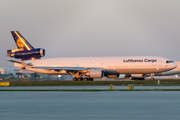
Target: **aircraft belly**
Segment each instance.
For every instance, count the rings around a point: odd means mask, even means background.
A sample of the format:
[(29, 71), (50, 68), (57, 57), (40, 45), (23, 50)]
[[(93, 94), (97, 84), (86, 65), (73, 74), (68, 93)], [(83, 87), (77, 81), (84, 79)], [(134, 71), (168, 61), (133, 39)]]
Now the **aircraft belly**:
[(164, 76), (173, 75), (180, 74), (180, 71), (176, 70), (171, 70), (169, 71), (163, 72), (155, 74), (155, 76)]
[(141, 68), (143, 69), (117, 69), (115, 70), (121, 74), (144, 74), (155, 73), (159, 71), (154, 68), (149, 69), (145, 69)]

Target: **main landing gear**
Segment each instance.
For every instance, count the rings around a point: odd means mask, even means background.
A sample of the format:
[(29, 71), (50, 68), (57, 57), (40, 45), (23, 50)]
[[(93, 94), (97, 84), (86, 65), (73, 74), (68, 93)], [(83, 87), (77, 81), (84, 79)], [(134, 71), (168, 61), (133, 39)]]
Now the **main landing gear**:
[(151, 73), (151, 80), (154, 80), (154, 73)]
[(73, 80), (74, 81), (93, 81), (93, 78), (85, 77), (87, 78), (80, 77), (76, 78), (78, 77), (74, 77)]

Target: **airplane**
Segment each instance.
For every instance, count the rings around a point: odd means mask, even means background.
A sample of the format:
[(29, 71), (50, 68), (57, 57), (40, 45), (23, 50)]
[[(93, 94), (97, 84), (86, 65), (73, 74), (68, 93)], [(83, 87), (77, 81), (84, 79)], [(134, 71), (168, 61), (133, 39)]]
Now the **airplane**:
[(57, 58), (41, 59), (41, 57), (45, 56), (45, 49), (41, 48), (35, 48), (17, 31), (11, 31), (13, 37), (18, 48), (19, 49), (13, 49), (7, 50), (7, 56), (17, 59), (21, 59), (21, 61), (17, 61), (9, 59), (7, 61), (13, 62), (14, 66), (32, 71), (39, 73), (47, 74), (52, 75), (72, 75), (73, 77), (73, 81), (85, 81), (90, 80), (88, 81), (93, 81), (94, 78), (101, 78), (104, 76), (110, 78), (116, 78), (121, 74), (132, 74), (136, 75), (145, 76), (150, 74), (151, 75), (151, 79), (154, 80), (153, 76), (157, 73), (164, 72), (176, 68), (176, 64), (171, 60), (166, 58), (161, 57), (149, 56), (134, 56), (112, 57), (87, 57), (61, 58)]

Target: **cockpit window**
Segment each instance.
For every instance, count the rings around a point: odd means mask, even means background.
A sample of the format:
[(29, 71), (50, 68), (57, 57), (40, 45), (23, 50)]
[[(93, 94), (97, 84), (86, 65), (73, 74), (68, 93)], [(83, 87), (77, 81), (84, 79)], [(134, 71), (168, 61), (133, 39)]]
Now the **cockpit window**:
[(166, 63), (175, 63), (172, 61), (166, 61)]

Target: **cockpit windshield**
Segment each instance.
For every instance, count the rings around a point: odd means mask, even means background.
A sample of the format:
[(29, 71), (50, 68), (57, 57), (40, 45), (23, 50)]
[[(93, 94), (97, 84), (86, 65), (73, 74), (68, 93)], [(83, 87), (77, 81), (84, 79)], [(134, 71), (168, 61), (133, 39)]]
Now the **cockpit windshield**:
[(166, 63), (175, 63), (172, 61), (166, 61)]

